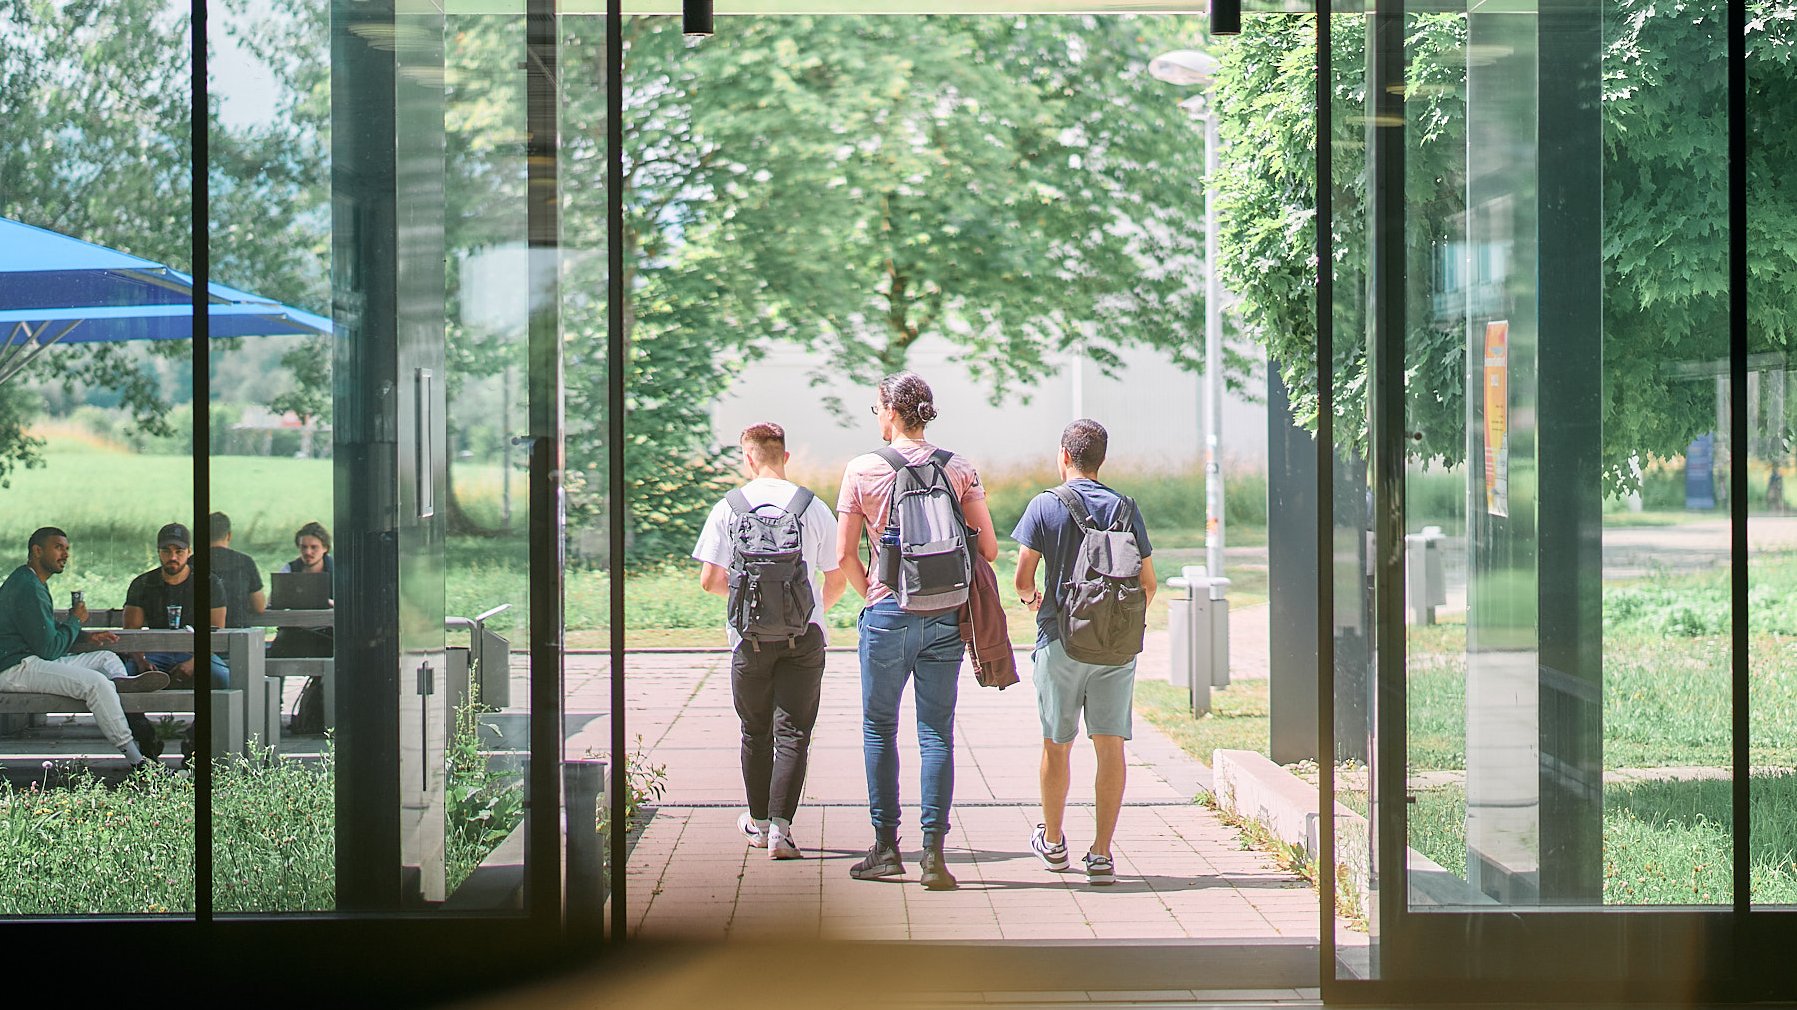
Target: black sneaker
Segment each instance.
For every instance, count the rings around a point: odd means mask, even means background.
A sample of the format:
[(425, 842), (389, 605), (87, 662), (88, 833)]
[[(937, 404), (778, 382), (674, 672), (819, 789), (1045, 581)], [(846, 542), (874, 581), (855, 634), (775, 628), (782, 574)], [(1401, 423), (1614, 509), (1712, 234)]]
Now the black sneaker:
[(905, 872), (898, 850), (895, 845), (883, 845), (877, 842), (867, 850), (863, 859), (850, 867), (849, 872), (854, 879), (868, 880), (901, 875)]
[(958, 884), (946, 867), (946, 861), (941, 848), (925, 848), (921, 861), (921, 881), (924, 888), (930, 890), (941, 891), (957, 889)]

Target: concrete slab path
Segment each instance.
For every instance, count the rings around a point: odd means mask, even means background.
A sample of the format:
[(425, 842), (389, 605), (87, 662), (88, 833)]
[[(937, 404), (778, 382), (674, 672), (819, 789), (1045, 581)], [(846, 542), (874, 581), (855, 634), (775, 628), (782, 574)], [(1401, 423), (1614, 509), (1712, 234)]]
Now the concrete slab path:
[[(964, 670), (956, 724), (956, 790), (947, 857), (962, 887), (956, 892), (927, 892), (917, 883), (917, 751), (909, 692), (901, 714), (901, 790), (907, 875), (897, 882), (856, 882), (846, 872), (871, 840), (862, 756), (858, 667), (853, 653), (835, 652), (829, 658), (802, 811), (794, 825), (805, 859), (779, 862), (746, 845), (734, 826), (744, 808), (737, 754), (739, 730), (730, 695), (727, 653), (632, 654), (628, 669), (629, 733), (667, 774), (667, 787), (633, 852), (628, 872), (629, 918), (636, 933), (651, 938), (769, 938), (796, 934), (850, 940), (1006, 940), (1315, 941), (1319, 924), (1316, 892), (1265, 854), (1244, 847), (1237, 833), (1193, 797), (1209, 772), (1139, 717), (1128, 753), (1129, 788), (1114, 847), (1119, 881), (1110, 887), (1087, 886), (1077, 860), (1092, 837), (1092, 750), (1082, 741), (1076, 746), (1067, 830), (1076, 870), (1054, 874), (1040, 864), (1027, 844), (1039, 816), (1037, 774), (1041, 740), (1027, 654), (1018, 653), (1023, 682), (1003, 692), (980, 688)], [(610, 696), (605, 656), (581, 655), (568, 659), (569, 710), (606, 712)], [(608, 746), (609, 719), (602, 716), (574, 737), (569, 753)], [(1361, 934), (1337, 928), (1347, 943)]]

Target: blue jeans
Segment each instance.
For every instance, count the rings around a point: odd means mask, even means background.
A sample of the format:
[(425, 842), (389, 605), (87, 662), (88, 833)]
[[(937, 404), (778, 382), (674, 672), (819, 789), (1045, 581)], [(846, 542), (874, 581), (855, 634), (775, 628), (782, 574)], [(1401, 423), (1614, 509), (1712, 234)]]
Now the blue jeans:
[(862, 610), (859, 621), (859, 654), (862, 677), (864, 752), (871, 818), (878, 841), (895, 845), (900, 822), (898, 732), (898, 710), (906, 683), (914, 677), (918, 740), (921, 758), (921, 791), (922, 823), (925, 847), (939, 846), (948, 833), (954, 779), (953, 726), (963, 648), (955, 612), (924, 616), (903, 611), (895, 599), (888, 597)]
[[(143, 658), (158, 670), (168, 671), (191, 658), (191, 654), (165, 653), (146, 653)], [(229, 671), (224, 659), (217, 655), (212, 655), (210, 666), (212, 685), (214, 689), (224, 689), (229, 687)]]

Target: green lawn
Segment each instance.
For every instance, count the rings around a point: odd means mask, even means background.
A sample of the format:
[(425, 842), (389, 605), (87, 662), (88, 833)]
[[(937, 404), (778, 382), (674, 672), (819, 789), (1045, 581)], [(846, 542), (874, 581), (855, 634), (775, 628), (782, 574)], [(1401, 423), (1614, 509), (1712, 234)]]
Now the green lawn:
[[(1731, 858), (1731, 783), (1725, 779), (1609, 784), (1604, 789), (1604, 900), (1606, 904), (1726, 904), (1732, 901)], [(1755, 775), (1752, 784), (1751, 874), (1754, 902), (1772, 904), (1797, 904), (1797, 774)], [(1466, 876), (1465, 799), (1462, 786), (1419, 789), (1408, 811), (1409, 845), (1458, 876)]]
[(1269, 745), (1268, 704), (1268, 680), (1238, 680), (1226, 688), (1213, 688), (1211, 695), (1211, 712), (1199, 720), (1190, 716), (1188, 691), (1158, 679), (1138, 679), (1135, 688), (1135, 705), (1137, 713), (1168, 736), (1186, 752), (1208, 766), (1216, 749), (1248, 750), (1266, 754)]
[[(167, 521), (190, 521), (192, 465), (185, 457), (138, 455), (67, 438), (52, 443), (42, 469), (19, 472), (0, 498), (0, 558), (11, 543), (21, 562), (24, 541), (38, 525), (56, 525), (68, 530), (75, 551), (69, 570), (52, 585), (60, 602), (69, 590), (84, 590), (91, 606), (121, 606), (128, 581), (155, 566), (154, 532)], [(309, 519), (331, 522), (333, 473), (331, 461), (222, 456), (211, 459), (213, 507), (232, 515), (235, 548), (253, 555), (266, 573), (293, 557), (291, 533)], [(626, 631), (630, 646), (723, 647), (723, 600), (699, 590), (695, 565), (679, 563), (634, 566), (626, 582)], [(472, 616), (509, 602), (513, 609), (491, 622), (494, 629), (521, 643), (528, 608), (527, 543), (521, 519), (511, 532), (497, 537), (451, 536), (446, 549), (446, 608), (451, 615)], [(565, 610), (570, 648), (608, 647), (609, 577), (604, 571), (570, 568), (565, 577)], [(467, 511), (497, 521), (500, 473), (497, 467), (459, 464), (455, 468), (456, 491)], [(1160, 532), (1159, 574), (1163, 579), (1202, 559), (1202, 532), (1174, 527)], [(1035, 639), (1033, 618), (1009, 592), (1015, 567), (1015, 545), (1003, 540), (997, 570), (1014, 641), (1025, 645)], [(853, 645), (860, 601), (852, 591), (829, 613), (833, 644)], [(1233, 571), (1232, 597), (1240, 606), (1265, 601), (1267, 576), (1262, 568)], [(1234, 543), (1265, 542), (1263, 529), (1243, 523), (1229, 533)], [(1151, 609), (1151, 628), (1165, 628), (1165, 607)], [(1171, 502), (1177, 487), (1153, 488)], [(514, 503), (521, 503), (521, 489), (514, 486)]]

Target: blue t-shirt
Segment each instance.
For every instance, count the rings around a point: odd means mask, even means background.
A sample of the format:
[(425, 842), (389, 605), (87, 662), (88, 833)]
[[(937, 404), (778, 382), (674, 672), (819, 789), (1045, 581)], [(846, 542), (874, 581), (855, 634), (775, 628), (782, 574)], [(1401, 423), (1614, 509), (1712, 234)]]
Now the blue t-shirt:
[[(1059, 638), (1058, 612), (1065, 599), (1067, 570), (1076, 555), (1083, 536), (1078, 524), (1058, 497), (1048, 491), (1033, 497), (1012, 535), (1015, 541), (1042, 554), (1045, 580), (1042, 605), (1037, 613), (1038, 630), (1037, 649)], [(1096, 480), (1074, 478), (1067, 485), (1079, 494), (1094, 522), (1101, 528), (1108, 527), (1115, 519), (1122, 497)], [(1133, 527), (1141, 557), (1148, 558), (1153, 552), (1139, 507), (1135, 513)]]

